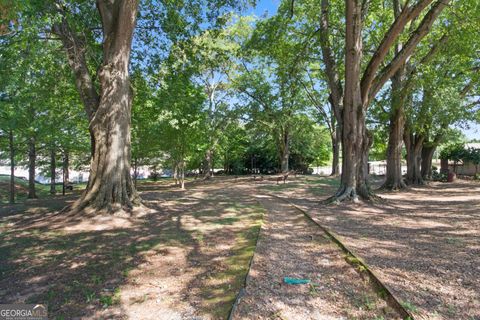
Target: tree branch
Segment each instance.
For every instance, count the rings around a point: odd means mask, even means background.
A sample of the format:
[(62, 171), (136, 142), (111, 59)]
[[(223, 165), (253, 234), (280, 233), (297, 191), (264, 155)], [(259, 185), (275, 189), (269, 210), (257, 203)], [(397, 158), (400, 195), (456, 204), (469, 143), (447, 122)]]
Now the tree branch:
[(408, 23), (420, 15), (419, 14), (434, 0), (422, 0), (412, 7), (405, 6), (403, 10), (398, 15), (386, 34), (384, 36), (374, 55), (371, 58), (368, 64), (361, 81), (362, 95), (362, 99), (365, 103), (369, 96), (369, 91), (376, 74), (381, 64), (385, 59), (390, 49), (403, 31), (407, 23)]
[(438, 0), (431, 8), (415, 31), (410, 37), (405, 45), (402, 49), (392, 60), (387, 66), (383, 68), (379, 75), (376, 76), (371, 85), (371, 88), (366, 86), (369, 80), (365, 77), (365, 83), (362, 78), (362, 96), (367, 105), (375, 96), (388, 79), (390, 79), (393, 75), (405, 62), (412, 54), (418, 44), (429, 32), (434, 21), (451, 0)]
[(329, 0), (322, 0), (321, 5), (321, 15), (320, 38), (320, 44), (322, 52), (323, 60), (325, 67), (325, 73), (327, 76), (327, 82), (331, 92), (331, 97), (334, 104), (335, 108), (339, 108), (341, 106), (343, 97), (343, 90), (338, 73), (337, 65), (333, 55), (329, 39), (329, 22), (328, 18), (329, 12)]
[(64, 16), (61, 22), (57, 23), (52, 26), (52, 32), (58, 36), (62, 40), (63, 47), (67, 54), (68, 62), (74, 74), (76, 86), (88, 117), (91, 121), (98, 107), (99, 101), (99, 96), (97, 92), (87, 65), (85, 53), (86, 51), (85, 43), (79, 39), (75, 33), (70, 28)]

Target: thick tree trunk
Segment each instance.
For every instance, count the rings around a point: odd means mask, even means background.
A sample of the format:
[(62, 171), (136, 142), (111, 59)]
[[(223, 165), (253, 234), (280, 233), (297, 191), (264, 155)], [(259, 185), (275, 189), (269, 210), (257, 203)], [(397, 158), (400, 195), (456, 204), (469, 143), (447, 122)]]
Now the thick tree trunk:
[(402, 149), (405, 123), (404, 104), (405, 100), (402, 94), (400, 79), (401, 75), (397, 73), (392, 82), (392, 99), (389, 128), (390, 127), (387, 151), (387, 156), (386, 179), (384, 183), (383, 188), (391, 190), (397, 190), (405, 188), (406, 185), (403, 179), (402, 170)]
[(432, 176), (432, 166), (433, 156), (437, 147), (436, 145), (423, 145), (423, 146), (421, 154), (421, 175), (424, 180), (431, 180)]
[(9, 197), (9, 203), (14, 205), (15, 201), (15, 150), (14, 141), (13, 130), (10, 129), (9, 134), (9, 142), (10, 164), (10, 183), (9, 190), (10, 188)]
[(346, 18), (346, 44), (345, 67), (345, 84), (344, 105), (342, 121), (342, 170), (340, 186), (333, 199), (339, 201), (346, 199), (350, 199), (357, 201), (358, 197), (365, 199), (370, 199), (372, 194), (367, 182), (368, 174), (368, 151), (372, 141), (366, 129), (366, 109), (363, 103), (361, 91), (360, 77), (362, 56), (362, 41), (361, 32), (362, 28), (361, 7), (361, 1), (347, 1)]
[[(61, 34), (62, 40), (69, 55), (70, 64), (77, 78), (77, 87), (80, 93), (90, 120), (90, 128), (93, 155), (91, 161), (90, 174), (87, 187), (81, 198), (73, 206), (73, 211), (85, 210), (114, 212), (121, 209), (128, 210), (141, 203), (130, 174), (131, 164), (131, 138), (130, 134), (132, 93), (128, 69), (133, 31), (135, 26), (138, 6), (138, 0), (117, 0), (111, 1), (97, 0), (97, 6), (101, 16), (103, 32), (103, 62), (99, 72), (100, 93), (96, 95), (92, 81), (84, 62), (84, 49), (69, 29), (64, 25), (59, 26), (56, 31)], [(68, 47), (73, 46), (74, 51)]]
[(29, 161), (28, 167), (29, 175), (28, 199), (33, 199), (37, 198), (36, 193), (35, 179), (36, 161), (36, 142), (34, 137), (29, 138), (29, 149), (28, 153)]
[(333, 157), (332, 161), (331, 176), (337, 176), (340, 172), (339, 166), (340, 152), (341, 130), (341, 129), (338, 125), (332, 133), (331, 132), (332, 151)]
[(206, 151), (204, 162), (204, 168), (203, 166), (204, 175), (204, 179), (209, 179), (213, 177), (212, 170), (213, 172), (213, 164), (212, 166), (213, 158), (213, 150), (214, 149), (210, 148)]
[(398, 190), (406, 187), (402, 173), (402, 157), (403, 135), (403, 131), (405, 119), (404, 117), (403, 106), (400, 106), (392, 115), (390, 121), (390, 128), (387, 152), (387, 156), (386, 179), (383, 188), (391, 190)]
[(405, 130), (404, 138), (407, 154), (407, 170), (406, 181), (408, 185), (420, 185), (424, 184), (424, 182), (421, 173), (421, 159), (424, 137), (415, 135), (409, 132), (409, 130)]
[[(91, 123), (91, 129), (94, 139), (94, 153), (91, 162), (89, 181), (86, 190), (83, 195), (73, 207), (77, 210), (81, 210), (87, 207), (97, 210), (105, 209), (110, 212), (116, 211), (120, 209), (131, 209), (135, 204), (139, 204), (139, 199), (130, 174), (130, 117), (132, 96), (128, 78), (127, 67), (128, 63), (124, 61), (123, 66), (109, 67), (105, 66), (100, 75), (102, 85), (102, 98), (98, 109)], [(119, 69), (123, 71), (119, 73)]]
[[(387, 161), (385, 182), (382, 187), (391, 190), (399, 190), (406, 187), (402, 173), (402, 155), (403, 139), (405, 123), (404, 104), (405, 104), (404, 77), (406, 70), (406, 66), (403, 64), (391, 78), (392, 85), (389, 129), (389, 135), (387, 151)], [(401, 13), (401, 5), (400, 1), (396, 0), (393, 2), (394, 10), (394, 15), (396, 20)], [(402, 46), (399, 41), (395, 46), (395, 54), (397, 55), (401, 52)]]
[[(344, 132), (342, 144), (342, 170), (340, 186), (335, 196), (336, 200), (341, 201), (345, 199), (349, 199), (357, 201), (359, 196), (363, 199), (370, 199), (372, 194), (368, 184), (368, 151), (372, 141), (367, 133), (365, 125), (365, 114), (361, 112), (344, 113), (345, 119)], [(349, 109), (345, 104), (345, 110)]]
[(55, 193), (56, 195), (56, 153), (54, 148), (53, 147), (50, 151), (50, 173), (51, 177), (50, 186), (50, 194), (54, 195)]

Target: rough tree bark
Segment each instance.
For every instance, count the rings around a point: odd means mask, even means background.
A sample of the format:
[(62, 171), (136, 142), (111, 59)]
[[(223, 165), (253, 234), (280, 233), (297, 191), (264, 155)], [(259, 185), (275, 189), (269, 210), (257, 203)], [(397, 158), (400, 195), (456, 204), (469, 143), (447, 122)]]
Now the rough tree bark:
[(10, 183), (9, 190), (10, 188), (9, 197), (9, 203), (14, 205), (15, 201), (15, 151), (14, 138), (13, 131), (11, 128), (9, 131), (9, 144), (10, 166)]
[(137, 188), (137, 182), (139, 173), (138, 169), (138, 159), (139, 158), (135, 157), (133, 163), (133, 175), (134, 187)]
[(421, 175), (423, 180), (431, 180), (432, 176), (432, 166), (433, 156), (435, 152), (437, 147), (436, 145), (432, 145), (424, 144), (422, 148), (421, 159)]
[(406, 187), (402, 173), (402, 155), (403, 139), (405, 123), (405, 116), (404, 107), (405, 99), (402, 88), (402, 82), (403, 70), (399, 70), (392, 79), (392, 91), (391, 106), (389, 126), (389, 134), (387, 150), (386, 180), (383, 185), (383, 188), (391, 190), (399, 190)]
[(433, 139), (429, 141), (426, 138), (423, 143), (421, 157), (421, 175), (424, 180), (431, 180), (432, 176), (432, 166), (433, 156), (437, 148), (441, 142), (445, 134), (443, 130), (440, 130), (434, 137)]
[(61, 39), (76, 79), (76, 85), (90, 121), (89, 128), (92, 140), (92, 154), (89, 179), (86, 190), (72, 208), (76, 212), (86, 209), (97, 211), (104, 210), (112, 212), (122, 209), (128, 210), (141, 203), (130, 174), (131, 163), (131, 143), (130, 130), (132, 94), (128, 70), (133, 32), (135, 26), (138, 7), (138, 0), (97, 0), (97, 7), (101, 17), (103, 34), (103, 61), (98, 73), (98, 77), (100, 90), (97, 92), (87, 66), (85, 54), (85, 45), (77, 35), (70, 28), (66, 19), (53, 26), (53, 30)]
[(28, 155), (29, 160), (28, 167), (29, 174), (28, 189), (28, 199), (33, 199), (37, 198), (36, 191), (35, 181), (36, 159), (36, 141), (34, 137), (30, 137), (28, 144), (29, 148)]
[(343, 157), (341, 181), (340, 186), (335, 195), (335, 199), (339, 201), (346, 199), (358, 200), (358, 196), (366, 199), (370, 198), (370, 191), (367, 184), (368, 168), (368, 149), (370, 142), (365, 124), (366, 116), (366, 110), (362, 101), (362, 97), (360, 81), (361, 73), (362, 47), (362, 8), (361, 1), (346, 1), (346, 44), (345, 67), (345, 87), (343, 109), (343, 118), (342, 153)]
[[(431, 61), (436, 54), (448, 40), (448, 36), (444, 34), (435, 45), (433, 45), (426, 55), (422, 58), (418, 64), (412, 65), (408, 62), (398, 70), (392, 78), (392, 96), (390, 118), (390, 128), (387, 155), (387, 161), (386, 180), (383, 187), (390, 190), (401, 189), (406, 186), (402, 176), (401, 165), (401, 151), (403, 140), (403, 132), (406, 121), (405, 116), (405, 105), (409, 99), (409, 92), (415, 76), (418, 71), (420, 66), (424, 65)], [(395, 2), (395, 15), (398, 17), (401, 3), (397, 0)], [(397, 45), (397, 53), (402, 49)], [(424, 166), (422, 161), (422, 171)], [(431, 170), (429, 169), (430, 174), (431, 176)], [(422, 176), (425, 177), (422, 172)]]
[[(421, 0), (410, 6), (406, 3), (376, 49), (362, 74), (361, 70), (362, 52), (362, 23), (368, 9), (368, 1), (356, 0), (346, 0), (346, 12), (345, 83), (342, 114), (339, 118), (343, 126), (342, 141), (342, 151), (343, 157), (341, 183), (339, 188), (333, 199), (339, 201), (346, 199), (356, 200), (359, 196), (365, 199), (369, 199), (373, 196), (367, 184), (368, 168), (368, 149), (372, 142), (367, 130), (365, 122), (367, 109), (369, 105), (386, 81), (392, 77), (413, 53), (417, 45), (429, 32), (433, 23), (440, 13), (448, 4), (450, 0), (439, 0), (432, 4), (433, 0)], [(325, 34), (321, 40), (322, 52), (331, 96), (338, 95), (340, 86), (336, 80), (333, 56), (329, 51), (328, 42), (328, 21), (326, 17), (328, 13), (328, 0), (322, 0), (322, 18), (321, 29)], [(408, 39), (400, 51), (387, 64), (385, 61), (391, 48), (396, 42), (408, 23), (419, 16), (429, 6), (428, 12), (424, 16), (416, 29), (411, 32)], [(382, 64), (386, 65), (380, 70)]]
[(205, 158), (203, 164), (204, 179), (207, 180), (213, 177), (213, 163), (212, 165), (213, 159), (213, 149), (209, 147), (205, 154)]
[(55, 148), (52, 148), (50, 151), (50, 173), (51, 177), (50, 188), (50, 194), (56, 194), (56, 155)]
[(408, 185), (420, 185), (424, 184), (424, 182), (421, 173), (421, 165), (422, 149), (424, 140), (424, 136), (422, 135), (413, 134), (407, 127), (404, 134), (404, 140), (407, 153), (407, 170), (406, 181)]
[[(391, 102), (391, 106), (389, 124), (389, 134), (387, 150), (387, 155), (386, 178), (382, 188), (390, 190), (399, 190), (406, 187), (402, 173), (402, 157), (403, 137), (405, 122), (405, 116), (404, 107), (405, 101), (404, 82), (405, 70), (406, 66), (402, 65), (395, 73), (391, 79), (392, 85)], [(400, 1), (396, 0), (394, 2), (394, 15), (397, 19), (401, 12)], [(398, 54), (401, 50), (401, 43), (397, 41), (395, 48), (395, 53)]]
[(387, 151), (386, 179), (383, 185), (383, 188), (391, 190), (399, 190), (406, 187), (403, 177), (402, 170), (402, 156), (403, 138), (403, 134), (405, 123), (404, 107), (400, 105), (396, 105), (390, 116), (390, 127)]

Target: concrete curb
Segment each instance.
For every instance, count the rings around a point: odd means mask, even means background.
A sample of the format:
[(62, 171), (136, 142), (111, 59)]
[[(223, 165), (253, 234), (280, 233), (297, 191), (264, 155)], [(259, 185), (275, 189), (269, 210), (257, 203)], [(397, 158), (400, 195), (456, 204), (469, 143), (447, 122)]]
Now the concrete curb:
[[(271, 196), (285, 202), (304, 214), (307, 218), (318, 226), (326, 233), (333, 242), (339, 246), (344, 253), (354, 258), (356, 263), (360, 265), (367, 274), (377, 290), (381, 290), (385, 293), (386, 297), (384, 298), (388, 304), (400, 314), (404, 319), (415, 320), (415, 318), (412, 313), (405, 309), (398, 298), (393, 293), (391, 289), (381, 282), (377, 275), (353, 250), (345, 245), (340, 239), (341, 238), (328, 228), (323, 225), (314, 217), (306, 211), (290, 201), (290, 200), (275, 195), (269, 194)], [(351, 261), (346, 260), (351, 264)]]

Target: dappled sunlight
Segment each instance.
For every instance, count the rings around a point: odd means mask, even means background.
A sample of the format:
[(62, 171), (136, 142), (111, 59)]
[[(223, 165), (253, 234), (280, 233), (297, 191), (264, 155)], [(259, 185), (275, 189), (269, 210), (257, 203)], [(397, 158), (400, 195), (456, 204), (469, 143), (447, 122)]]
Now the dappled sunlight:
[[(49, 213), (45, 215), (9, 215), (2, 220), (2, 241), (0, 253), (9, 259), (0, 265), (2, 275), (0, 297), (4, 301), (46, 302), (52, 315), (82, 316), (92, 318), (133, 317), (144, 319), (156, 319), (157, 313), (148, 312), (152, 307), (164, 314), (182, 318), (201, 315), (207, 318), (225, 317), (241, 285), (254, 249), (254, 243), (263, 211), (254, 200), (247, 195), (228, 191), (228, 185), (205, 185), (208, 194), (201, 190), (188, 190), (182, 193), (165, 189), (160, 192), (150, 189), (143, 194), (144, 202), (149, 211), (141, 218), (124, 218), (100, 215), (85, 218)], [(10, 291), (14, 288), (18, 294), (13, 296)]]
[[(273, 197), (266, 195), (259, 198), (268, 211), (266, 220), (263, 226), (248, 279), (245, 294), (240, 299), (234, 314), (234, 319), (248, 319), (252, 313), (261, 319), (274, 317), (300, 319), (313, 319), (370, 318), (387, 313), (389, 319), (397, 319), (396, 315), (390, 312), (385, 304), (354, 268), (346, 262), (342, 251), (332, 243), (326, 234), (302, 215), (299, 211)], [(283, 283), (283, 277), (308, 278), (314, 285), (288, 285)], [(372, 301), (369, 309), (364, 308), (366, 301)]]
[[(309, 188), (309, 183), (295, 190), (283, 191), (277, 194), (288, 199), (309, 212), (320, 222), (336, 233), (344, 243), (366, 261), (378, 274), (381, 280), (390, 287), (397, 296), (414, 308), (417, 316), (432, 319), (448, 318), (452, 314), (461, 315), (465, 318), (478, 316), (480, 301), (478, 300), (480, 269), (477, 265), (480, 252), (480, 186), (477, 182), (459, 180), (454, 183), (433, 183), (429, 185), (410, 189), (404, 192), (381, 192), (381, 197), (387, 201), (369, 203), (330, 205), (320, 205), (317, 193)], [(335, 191), (332, 186), (327, 192), (327, 196)]]
[[(300, 176), (280, 187), (269, 181), (253, 185), (249, 182), (232, 184), (228, 179), (196, 185), (180, 193), (161, 184), (161, 189), (155, 190), (152, 184), (142, 194), (148, 213), (139, 219), (100, 215), (91, 220), (59, 214), (51, 210), (36, 212), (25, 205), (3, 217), (0, 226), (2, 241), (0, 253), (9, 260), (0, 264), (2, 301), (47, 302), (54, 315), (69, 314), (93, 318), (131, 318), (154, 319), (152, 309), (175, 318), (202, 317), (206, 319), (225, 318), (243, 283), (264, 212), (259, 203), (269, 209), (268, 218), (262, 226), (262, 239), (270, 239), (258, 244), (248, 282), (259, 296), (239, 300), (261, 311), (267, 317), (277, 313), (282, 316), (349, 318), (384, 308), (385, 302), (370, 291), (367, 281), (323, 232), (290, 206), (269, 194), (286, 198), (307, 211), (319, 222), (325, 225), (369, 265), (398, 298), (412, 308), (417, 316), (435, 320), (435, 313), (445, 318), (452, 310), (470, 316), (480, 309), (476, 295), (480, 270), (477, 257), (480, 253), (479, 212), (480, 196), (476, 185), (472, 188), (469, 183), (437, 184), (405, 192), (383, 193), (384, 202), (321, 206), (320, 201), (336, 190), (336, 178)], [(308, 286), (287, 286), (281, 282), (284, 276), (307, 278), (319, 285), (313, 289)], [(437, 192), (448, 195), (444, 201), (435, 201)], [(9, 288), (16, 288), (17, 296), (11, 295)], [(270, 185), (275, 191), (266, 189)]]

